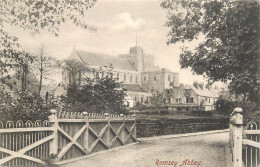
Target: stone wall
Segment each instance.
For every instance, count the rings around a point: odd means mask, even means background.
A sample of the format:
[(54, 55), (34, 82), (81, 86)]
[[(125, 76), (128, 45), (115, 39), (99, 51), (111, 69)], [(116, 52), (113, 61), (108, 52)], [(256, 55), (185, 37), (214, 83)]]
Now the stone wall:
[(197, 132), (214, 130), (227, 129), (229, 126), (229, 119), (227, 118), (216, 119), (214, 118), (203, 118), (199, 119), (169, 119), (155, 119), (151, 120), (145, 119), (138, 119), (137, 122), (137, 138), (146, 137), (157, 136), (175, 134), (179, 134)]

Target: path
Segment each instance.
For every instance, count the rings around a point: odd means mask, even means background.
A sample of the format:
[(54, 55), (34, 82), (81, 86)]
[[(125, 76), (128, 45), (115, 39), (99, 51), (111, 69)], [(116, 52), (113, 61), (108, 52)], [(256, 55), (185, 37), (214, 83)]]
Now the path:
[[(88, 158), (67, 164), (66, 164), (61, 167), (142, 167), (165, 166), (175, 166), (173, 165), (162, 165), (168, 162), (161, 162), (164, 161), (172, 161), (169, 163), (174, 163), (178, 162), (176, 166), (189, 167), (201, 166), (204, 167), (230, 167), (226, 163), (226, 156), (229, 155), (229, 150), (227, 149), (228, 139), (228, 133), (226, 132), (224, 133), (211, 134), (205, 135), (195, 136), (176, 138), (149, 140), (142, 141), (137, 144), (119, 149), (107, 151), (101, 153)], [(189, 161), (197, 161), (197, 165), (187, 165)], [(188, 160), (186, 164), (182, 165), (184, 160)]]

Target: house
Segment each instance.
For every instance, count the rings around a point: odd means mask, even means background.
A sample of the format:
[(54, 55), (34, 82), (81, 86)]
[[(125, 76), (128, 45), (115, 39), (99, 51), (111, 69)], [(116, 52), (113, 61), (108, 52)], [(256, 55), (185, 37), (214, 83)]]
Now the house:
[(194, 92), (188, 90), (187, 87), (181, 86), (173, 86), (172, 88), (168, 89), (165, 90), (164, 95), (164, 103), (166, 104), (162, 105), (167, 109), (173, 111), (187, 111), (196, 110), (198, 109), (198, 105), (192, 98), (196, 97), (195, 96)]
[(172, 88), (168, 89), (165, 90), (164, 105), (167, 109), (175, 111), (185, 111), (198, 110), (198, 109), (207, 111), (214, 110), (215, 108), (215, 103), (218, 97), (218, 96), (213, 93), (213, 89), (208, 86), (201, 83), (194, 82), (193, 85), (179, 86), (173, 86)]
[[(122, 83), (122, 87), (127, 90), (126, 105), (130, 107), (134, 106), (138, 103), (143, 103), (145, 104), (152, 95), (151, 93), (153, 90), (164, 91), (164, 89), (169, 88), (173, 85), (178, 85), (179, 81), (178, 74), (164, 68), (160, 68), (154, 65), (154, 56), (149, 54), (145, 54), (142, 48), (138, 46), (130, 47), (130, 52), (127, 54), (120, 54), (118, 57), (95, 53), (79, 50), (74, 49), (70, 55), (69, 60), (73, 60), (83, 64), (87, 66), (88, 68), (102, 71), (102, 75), (109, 71), (108, 67), (112, 65), (113, 69), (112, 68), (113, 77)], [(87, 75), (91, 75), (89, 70), (78, 71), (76, 78), (72, 78), (72, 73), (68, 70), (64, 69), (62, 76), (63, 83), (70, 84), (73, 79), (77, 81), (80, 86), (82, 78)]]
[(200, 109), (204, 110), (205, 111), (215, 110), (215, 103), (217, 100), (218, 96), (213, 94), (211, 90), (212, 88), (209, 87), (209, 85), (205, 85), (202, 83), (200, 83), (194, 82), (193, 85), (190, 85), (185, 88), (186, 103), (194, 103), (198, 105)]

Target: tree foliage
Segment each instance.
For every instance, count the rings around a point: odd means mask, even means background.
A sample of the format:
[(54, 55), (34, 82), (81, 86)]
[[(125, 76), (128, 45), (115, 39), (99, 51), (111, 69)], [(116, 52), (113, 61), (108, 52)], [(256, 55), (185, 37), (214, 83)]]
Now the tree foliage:
[(90, 8), (95, 4), (96, 0), (68, 0), (64, 1), (54, 0), (29, 0), (25, 1), (15, 0), (0, 0), (1, 20), (6, 23), (13, 25), (18, 26), (26, 30), (30, 30), (34, 33), (38, 33), (41, 29), (46, 29), (51, 32), (57, 36), (59, 32), (59, 28), (61, 24), (66, 22), (71, 21), (76, 25), (89, 30), (95, 30), (95, 27), (89, 25), (85, 23), (83, 18), (86, 14), (86, 11)]
[(12, 0), (2, 0), (0, 3), (0, 8), (1, 12), (0, 19), (0, 31), (1, 35), (0, 37), (1, 41), (0, 58), (1, 75), (8, 73), (17, 63), (21, 61), (21, 55), (26, 54), (22, 50), (21, 46), (19, 43), (18, 38), (14, 36), (4, 29), (9, 25), (13, 26), (17, 26), (25, 30), (29, 30), (32, 34), (38, 33), (42, 30), (45, 29), (50, 32), (56, 36), (59, 34), (59, 29), (62, 24), (66, 22), (71, 21), (76, 25), (91, 31), (95, 31), (96, 28), (85, 23), (84, 18), (86, 14), (87, 9), (91, 8), (95, 4), (96, 0), (70, 0), (66, 1), (52, 0), (30, 0), (26, 1)]
[(6, 121), (11, 120), (16, 121), (20, 120), (24, 121), (31, 120), (33, 121), (38, 120), (46, 120), (48, 117), (50, 109), (57, 107), (57, 103), (55, 99), (52, 97), (44, 98), (40, 96), (39, 97), (37, 93), (32, 93), (28, 91), (20, 92), (19, 93), (16, 98), (14, 98), (9, 94), (6, 92), (2, 92), (1, 90), (0, 109), (0, 114), (1, 116), (0, 121)]
[[(53, 107), (52, 102), (48, 102), (42, 97), (40, 97), (41, 86), (39, 86), (38, 92), (36, 95), (34, 91), (30, 91), (31, 87), (29, 80), (34, 79), (30, 75), (30, 65), (34, 64), (43, 65), (40, 69), (40, 78), (44, 79), (47, 74), (43, 71), (47, 72), (46, 68), (49, 67), (50, 60), (43, 61), (44, 56), (40, 56), (40, 59), (27, 52), (23, 51), (22, 47), (18, 40), (18, 38), (14, 36), (7, 30), (8, 26), (15, 26), (25, 30), (29, 30), (33, 34), (40, 33), (40, 30), (47, 30), (57, 37), (59, 34), (59, 29), (62, 24), (69, 21), (75, 24), (75, 25), (94, 32), (96, 28), (87, 24), (84, 20), (84, 16), (86, 15), (86, 11), (95, 4), (96, 0), (68, 0), (64, 1), (54, 0), (2, 0), (0, 3), (0, 9), (1, 11), (0, 20), (0, 74), (1, 84), (0, 111), (2, 119), (41, 119), (45, 117), (41, 114), (45, 114), (49, 109)], [(16, 85), (21, 82), (21, 87)], [(13, 79), (17, 78), (19, 82)]]
[(260, 61), (259, 56), (259, 23), (260, 19), (259, 14), (259, 4), (255, 1), (216, 0), (212, 1), (179, 1), (163, 0), (161, 5), (164, 9), (168, 10), (168, 14), (166, 24), (170, 29), (169, 34), (168, 44), (173, 44), (179, 42), (194, 41), (202, 36), (206, 38), (197, 45), (194, 51), (192, 51), (187, 48), (183, 48), (183, 52), (180, 56), (180, 63), (182, 68), (186, 68), (191, 67), (192, 71), (199, 75), (206, 75), (208, 78), (210, 83), (217, 81), (221, 81), (225, 82), (230, 81), (230, 89), (237, 94), (242, 94), (244, 97), (244, 101), (249, 100), (256, 102), (259, 102), (259, 65)]
[(64, 109), (68, 111), (74, 111), (81, 112), (85, 111), (90, 112), (100, 112), (105, 113), (103, 112), (114, 113), (126, 113), (124, 102), (125, 91), (121, 87), (121, 83), (117, 82), (117, 80), (113, 77), (113, 73), (111, 72), (112, 68), (107, 72), (105, 73), (102, 69), (98, 70), (94, 70), (91, 72), (88, 71), (88, 73), (92, 73), (92, 75), (82, 76), (81, 86), (78, 84), (73, 84), (73, 82), (68, 86), (67, 96), (63, 97), (62, 98), (65, 105)]

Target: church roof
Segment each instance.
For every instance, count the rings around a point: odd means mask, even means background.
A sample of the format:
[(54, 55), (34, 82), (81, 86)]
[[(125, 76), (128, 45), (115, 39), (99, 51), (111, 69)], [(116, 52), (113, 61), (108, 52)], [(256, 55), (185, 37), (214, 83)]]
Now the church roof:
[(123, 84), (123, 86), (122, 84), (123, 88), (127, 90), (127, 91), (138, 92), (142, 92), (147, 93), (140, 85), (134, 84)]
[(89, 52), (85, 51), (77, 50), (76, 51), (81, 60), (85, 63), (89, 65), (100, 66), (100, 67), (105, 66), (109, 67), (112, 63), (113, 68), (120, 69), (128, 70), (132, 70), (136, 71), (135, 67), (129, 62), (125, 59), (119, 58), (121, 57), (116, 57), (102, 54)]

